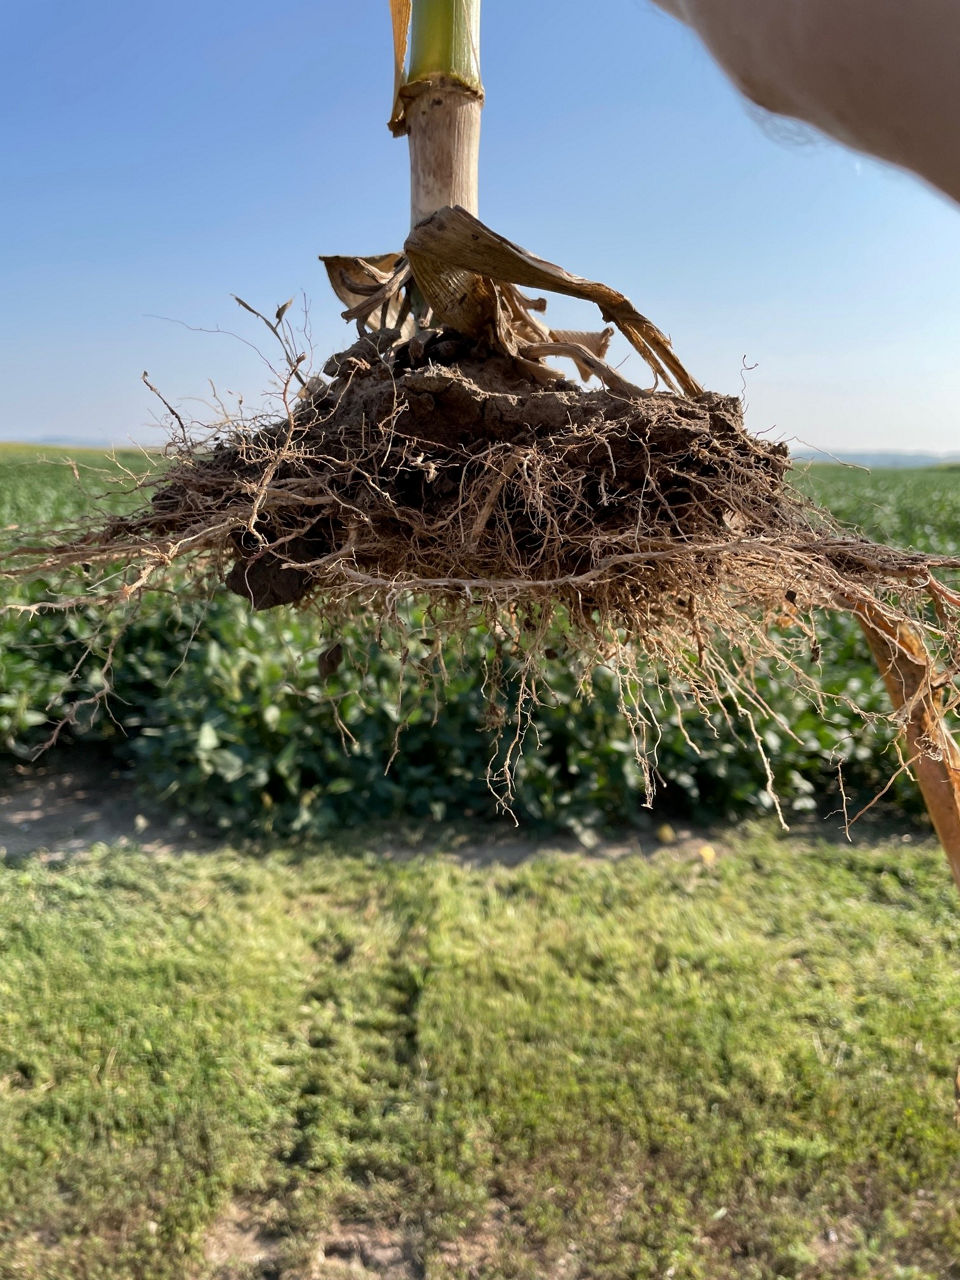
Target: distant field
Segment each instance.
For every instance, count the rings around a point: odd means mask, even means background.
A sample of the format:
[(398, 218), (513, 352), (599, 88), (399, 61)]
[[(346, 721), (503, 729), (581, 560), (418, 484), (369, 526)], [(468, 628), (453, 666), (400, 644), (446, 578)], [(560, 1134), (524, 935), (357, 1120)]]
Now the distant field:
[(923, 550), (934, 550), (945, 555), (960, 555), (960, 467), (945, 466), (902, 470), (887, 469), (870, 472), (847, 466), (815, 464), (807, 469), (798, 469), (797, 479), (800, 486), (841, 519), (858, 526), (874, 539)]
[(112, 511), (128, 500), (123, 494), (135, 487), (135, 479), (157, 465), (158, 458), (133, 449), (109, 453), (102, 451), (61, 447), (0, 443), (0, 532), (13, 524), (32, 531), (71, 520), (86, 510), (94, 510), (99, 503), (106, 503)]

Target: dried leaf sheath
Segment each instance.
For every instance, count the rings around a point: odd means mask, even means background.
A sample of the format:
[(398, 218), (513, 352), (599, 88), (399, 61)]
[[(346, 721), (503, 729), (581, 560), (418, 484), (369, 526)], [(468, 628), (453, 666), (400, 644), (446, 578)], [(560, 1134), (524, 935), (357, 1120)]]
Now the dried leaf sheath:
[[(616, 325), (668, 387), (693, 396), (702, 390), (673, 353), (668, 339), (621, 294), (608, 286), (580, 278), (518, 247), (491, 230), (462, 209), (441, 209), (431, 219), (412, 229), (404, 248), (422, 291), (443, 321), (458, 329), (458, 309), (465, 306), (456, 287), (469, 272), (485, 280), (556, 292), (597, 304), (605, 321)], [(505, 346), (510, 342), (507, 334), (497, 334)], [(483, 319), (488, 326), (494, 319), (490, 314)]]
[[(414, 228), (406, 241), (403, 257), (396, 256), (392, 279), (377, 281), (381, 301), (395, 298), (410, 285), (410, 272), (428, 306), (434, 325), (448, 327), (504, 353), (539, 361), (545, 355), (569, 355), (580, 363), (583, 376), (594, 373), (613, 388), (639, 395), (639, 390), (613, 374), (604, 363), (606, 331), (583, 335), (589, 359), (581, 351), (530, 352), (526, 349), (548, 343), (569, 346), (574, 335), (557, 332), (535, 319), (533, 312), (543, 310), (542, 299), (524, 299), (518, 288), (552, 291), (591, 302), (599, 307), (605, 321), (616, 326), (644, 359), (665, 387), (693, 397), (703, 390), (675, 355), (668, 339), (619, 292), (603, 284), (583, 279), (526, 251), (497, 234), (463, 208), (445, 208)], [(350, 281), (373, 282), (368, 263), (386, 263), (393, 255), (381, 255), (374, 259), (322, 257), (333, 289), (350, 308), (344, 316), (361, 320), (370, 330), (393, 326), (380, 324), (375, 303), (357, 305), (358, 296)]]

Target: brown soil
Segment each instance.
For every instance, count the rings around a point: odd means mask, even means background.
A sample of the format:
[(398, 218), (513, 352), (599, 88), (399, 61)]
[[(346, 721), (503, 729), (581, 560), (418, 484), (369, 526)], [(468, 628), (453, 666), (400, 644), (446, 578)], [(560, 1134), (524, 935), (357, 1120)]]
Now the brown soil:
[[(545, 387), (509, 357), (478, 352), (476, 345), (451, 332), (440, 332), (409, 342), (387, 360), (372, 335), (326, 365), (334, 380), (299, 407), (291, 420), (219, 454), (216, 469), (235, 478), (218, 496), (222, 508), (235, 509), (269, 477), (255, 526), (233, 532), (236, 561), (225, 582), (258, 608), (298, 602), (338, 570), (357, 581), (440, 582), (553, 584), (593, 576), (600, 557), (628, 553), (639, 528), (645, 547), (679, 537), (687, 543), (728, 541), (733, 492), (749, 474), (761, 478), (769, 500), (756, 506), (753, 521), (737, 516), (739, 534), (766, 528), (788, 464), (786, 447), (755, 440), (743, 430), (740, 401), (708, 393), (693, 400), (665, 394), (626, 400), (605, 390), (586, 391), (562, 381)], [(179, 516), (192, 505), (187, 487), (172, 485), (156, 497), (158, 512), (169, 506)], [(663, 586), (650, 560), (633, 593), (652, 597)]]
[[(210, 1280), (349, 1280), (424, 1280), (425, 1272), (418, 1235), (368, 1223), (339, 1223), (306, 1241), (293, 1242), (286, 1237), (273, 1234), (264, 1226), (255, 1204), (230, 1203), (205, 1235), (204, 1252)], [(494, 1250), (511, 1213), (506, 1205), (493, 1199), (485, 1223), (464, 1238), (441, 1245), (440, 1251), (444, 1267), (466, 1279), (480, 1275), (483, 1262)]]
[[(0, 861), (16, 862), (27, 858), (56, 863), (79, 857), (94, 844), (127, 845), (155, 853), (209, 851), (230, 843), (231, 831), (217, 832), (141, 794), (133, 777), (115, 766), (108, 755), (94, 746), (78, 746), (53, 750), (33, 765), (20, 765), (0, 771)], [(398, 833), (395, 823), (363, 832), (364, 843), (386, 860), (403, 860), (443, 846), (450, 858), (468, 866), (515, 866), (545, 853), (609, 859), (652, 854), (667, 847), (680, 856), (697, 855), (705, 843), (722, 852), (727, 835), (653, 820), (642, 830), (613, 839), (603, 838), (588, 830), (581, 834), (523, 835), (509, 822), (457, 827), (410, 823)]]
[[(99, 748), (79, 746), (54, 750), (33, 765), (20, 765), (0, 771), (0, 861), (16, 862), (28, 858), (55, 863), (80, 857), (94, 844), (127, 845), (155, 853), (209, 851), (230, 843), (231, 831), (216, 832), (171, 808), (146, 799), (130, 774), (120, 770)], [(443, 847), (448, 857), (469, 867), (517, 866), (536, 856), (552, 854), (608, 860), (662, 854), (699, 861), (707, 849), (721, 857), (736, 838), (734, 829), (701, 827), (652, 817), (641, 828), (610, 839), (588, 829), (578, 834), (524, 835), (510, 822), (457, 827), (410, 823), (398, 832), (395, 824), (363, 831), (364, 844), (386, 860), (401, 860)], [(861, 820), (848, 833), (853, 843), (867, 845), (884, 840), (918, 841), (931, 838), (928, 821), (910, 822), (882, 808)], [(828, 819), (810, 817), (791, 824), (794, 836), (815, 839), (846, 839), (839, 812)]]

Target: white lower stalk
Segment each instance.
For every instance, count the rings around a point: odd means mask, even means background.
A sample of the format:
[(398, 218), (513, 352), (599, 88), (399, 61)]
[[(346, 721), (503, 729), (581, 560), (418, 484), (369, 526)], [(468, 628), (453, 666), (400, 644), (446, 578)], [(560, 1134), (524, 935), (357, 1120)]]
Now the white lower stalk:
[(480, 0), (413, 0), (410, 36), (410, 61), (406, 78), (399, 91), (391, 128), (409, 136), (411, 171), (411, 224), (415, 226), (440, 208), (458, 205), (476, 216), (478, 212), (479, 143), (483, 93), (479, 68), (479, 30)]
[(409, 139), (411, 175), (411, 225), (415, 226), (440, 208), (459, 205), (474, 215), (478, 215), (479, 156), (482, 98), (455, 81), (443, 77), (407, 88), (405, 115)]

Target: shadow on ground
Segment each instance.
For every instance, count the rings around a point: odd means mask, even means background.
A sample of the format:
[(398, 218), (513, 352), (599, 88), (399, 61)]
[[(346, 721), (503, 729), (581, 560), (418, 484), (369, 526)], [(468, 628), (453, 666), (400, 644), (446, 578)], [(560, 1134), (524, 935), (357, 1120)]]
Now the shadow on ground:
[[(95, 844), (128, 845), (155, 853), (204, 852), (227, 845), (245, 846), (250, 843), (245, 830), (221, 829), (178, 811), (174, 799), (167, 804), (145, 794), (131, 773), (120, 768), (114, 758), (97, 747), (78, 745), (49, 753), (39, 761), (0, 767), (0, 860), (60, 862), (75, 857)], [(632, 830), (609, 832), (580, 828), (576, 831), (517, 826), (506, 818), (498, 823), (383, 822), (337, 837), (347, 853), (355, 846), (391, 861), (439, 851), (465, 865), (517, 867), (535, 854), (554, 853), (610, 859), (653, 854), (669, 845), (682, 853), (720, 852), (730, 836), (730, 826), (665, 820), (652, 815)], [(848, 832), (851, 843), (862, 846), (895, 838), (907, 843), (930, 835), (929, 824), (889, 810), (860, 819)], [(790, 824), (793, 836), (846, 841), (841, 814), (806, 816)], [(308, 856), (317, 841), (301, 837), (303, 852)], [(278, 838), (275, 842), (290, 847), (290, 840)]]

